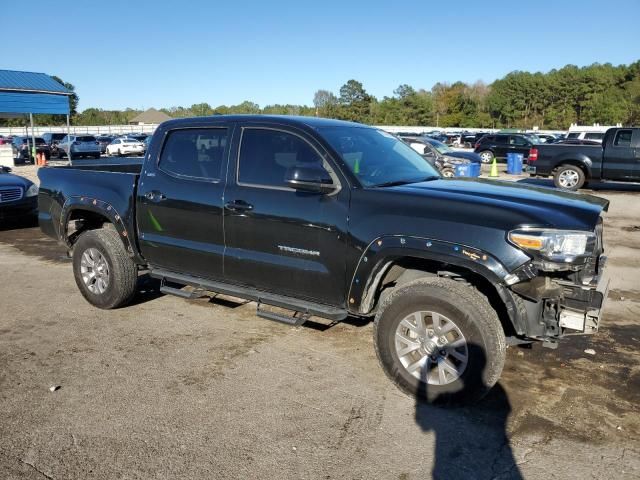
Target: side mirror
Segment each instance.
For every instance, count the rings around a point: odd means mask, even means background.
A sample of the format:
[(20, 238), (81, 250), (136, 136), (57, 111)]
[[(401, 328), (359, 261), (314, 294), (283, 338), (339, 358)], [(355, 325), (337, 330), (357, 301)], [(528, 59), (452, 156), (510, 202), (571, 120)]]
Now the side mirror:
[(292, 188), (300, 191), (322, 193), (327, 193), (332, 191), (336, 188), (331, 177), (325, 169), (315, 165), (311, 166), (295, 166), (288, 169), (285, 176), (285, 181), (288, 186)]

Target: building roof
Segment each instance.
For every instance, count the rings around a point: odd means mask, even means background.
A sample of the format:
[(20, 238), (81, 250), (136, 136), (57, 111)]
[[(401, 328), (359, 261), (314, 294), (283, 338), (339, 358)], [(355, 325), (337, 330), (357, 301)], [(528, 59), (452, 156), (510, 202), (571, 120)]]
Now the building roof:
[(7, 70), (0, 70), (0, 90), (5, 91), (30, 92), (41, 93), (47, 93), (63, 95), (70, 95), (73, 93), (59, 83), (50, 76), (43, 73), (27, 72)]
[(133, 118), (128, 123), (132, 123), (158, 124), (170, 119), (172, 118), (168, 115), (153, 108), (149, 108), (149, 109)]

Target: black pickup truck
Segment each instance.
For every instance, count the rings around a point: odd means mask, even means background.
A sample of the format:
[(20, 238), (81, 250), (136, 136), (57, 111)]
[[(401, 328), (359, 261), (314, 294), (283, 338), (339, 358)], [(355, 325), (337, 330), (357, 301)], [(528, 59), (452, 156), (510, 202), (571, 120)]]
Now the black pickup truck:
[(532, 176), (546, 177), (553, 176), (555, 187), (567, 190), (576, 190), (584, 186), (591, 180), (600, 181), (610, 180), (619, 181), (640, 182), (640, 128), (611, 128), (606, 132), (601, 145), (545, 144), (537, 144), (529, 151), (527, 172)]
[(142, 163), (40, 168), (39, 217), (42, 230), (72, 250), (74, 275), (81, 294), (93, 305), (107, 309), (123, 306), (135, 295), (138, 276), (142, 271), (160, 279), (162, 292), (190, 298), (214, 291), (256, 301), (258, 315), (297, 326), (314, 316), (339, 321), (351, 316), (374, 319), (374, 345), (384, 371), (400, 389), (429, 402), (456, 403), (476, 400), (497, 382), (504, 364), (506, 343), (540, 341), (553, 348), (566, 335), (597, 332), (606, 291), (603, 270), (602, 215), (609, 202), (596, 197), (491, 181), (445, 179), (415, 151), (390, 134), (360, 124), (316, 118), (267, 116), (217, 116), (166, 121), (157, 129)]

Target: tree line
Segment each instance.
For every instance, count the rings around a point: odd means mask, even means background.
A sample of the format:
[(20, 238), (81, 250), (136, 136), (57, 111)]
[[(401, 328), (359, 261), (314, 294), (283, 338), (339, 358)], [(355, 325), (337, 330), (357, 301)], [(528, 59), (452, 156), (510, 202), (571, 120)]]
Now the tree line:
[[(315, 92), (311, 106), (305, 105), (278, 104), (262, 107), (249, 100), (236, 105), (212, 107), (208, 102), (184, 107), (161, 108), (166, 113), (175, 118), (221, 114), (278, 114), (318, 116), (382, 125), (409, 125), (470, 128), (475, 127), (493, 128), (510, 127), (518, 128), (567, 129), (571, 123), (586, 125), (595, 123), (633, 125), (640, 125), (640, 61), (627, 65), (595, 64), (583, 67), (570, 65), (544, 73), (536, 72), (514, 71), (488, 85), (480, 81), (470, 84), (462, 82), (436, 84), (430, 90), (420, 89), (404, 84), (395, 89), (392, 95), (379, 99), (368, 93), (362, 83), (353, 79), (348, 81), (336, 92), (322, 89)], [(76, 111), (78, 98), (75, 93), (72, 102), (72, 124), (77, 125), (94, 125), (125, 124), (142, 111), (134, 109), (116, 110), (88, 108), (81, 112)], [(35, 121), (40, 125), (65, 123), (62, 117), (38, 115)], [(5, 125), (21, 125), (24, 120), (4, 120)], [(74, 91), (74, 86), (54, 77), (68, 88)]]

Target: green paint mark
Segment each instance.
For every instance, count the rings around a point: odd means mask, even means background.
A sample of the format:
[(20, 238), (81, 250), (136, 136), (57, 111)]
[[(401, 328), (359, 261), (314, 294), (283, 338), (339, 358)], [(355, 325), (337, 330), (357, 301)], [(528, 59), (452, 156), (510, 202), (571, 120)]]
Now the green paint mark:
[(149, 219), (153, 227), (156, 231), (160, 232), (164, 231), (161, 225), (150, 210), (148, 210), (148, 213)]
[(360, 172), (360, 160), (358, 157), (355, 162), (354, 168), (354, 172), (355, 174), (359, 174)]

